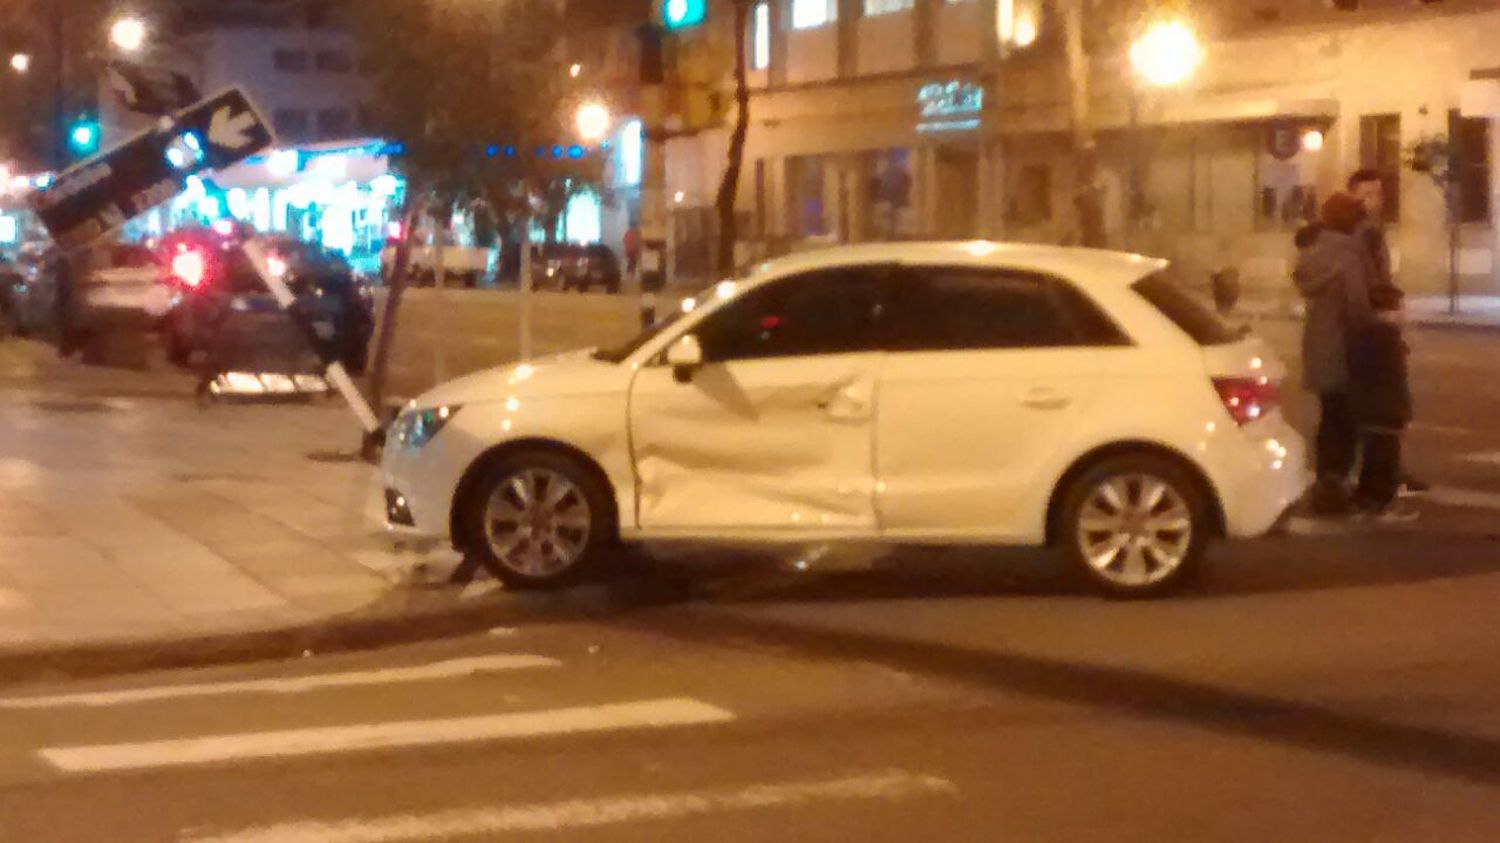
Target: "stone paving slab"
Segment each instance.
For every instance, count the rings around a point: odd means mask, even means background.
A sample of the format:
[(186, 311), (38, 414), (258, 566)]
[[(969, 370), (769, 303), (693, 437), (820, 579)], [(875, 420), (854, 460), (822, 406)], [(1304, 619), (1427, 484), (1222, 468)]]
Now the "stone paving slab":
[(199, 407), (191, 398), (191, 378), (171, 372), (121, 372), (58, 361), (45, 345), (0, 341), (0, 650), (184, 639), (348, 620), (366, 613), (399, 614), (409, 606), (411, 571), (419, 558), (396, 550), (381, 528), (377, 471), (347, 458), (360, 437), (357, 424), (340, 402)]

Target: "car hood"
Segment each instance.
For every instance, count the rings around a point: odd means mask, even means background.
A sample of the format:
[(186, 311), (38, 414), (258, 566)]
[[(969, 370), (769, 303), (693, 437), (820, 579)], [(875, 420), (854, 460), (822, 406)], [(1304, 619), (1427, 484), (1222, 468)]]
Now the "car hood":
[(630, 369), (627, 365), (611, 363), (593, 359), (593, 349), (583, 349), (518, 364), (511, 364), (481, 371), (441, 384), (416, 399), (413, 403), (419, 407), (459, 406), (499, 402), (525, 396), (536, 397), (596, 394), (627, 389)]

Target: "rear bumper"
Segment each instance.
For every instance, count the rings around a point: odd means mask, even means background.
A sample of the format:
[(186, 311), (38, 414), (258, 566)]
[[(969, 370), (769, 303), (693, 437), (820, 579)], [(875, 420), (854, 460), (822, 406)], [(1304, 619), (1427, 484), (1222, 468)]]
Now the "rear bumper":
[(1241, 440), (1228, 456), (1230, 464), (1224, 475), (1233, 480), (1220, 484), (1227, 536), (1234, 538), (1255, 538), (1270, 532), (1286, 515), (1292, 506), (1299, 501), (1313, 480), (1308, 467), (1307, 448), (1301, 436), (1280, 418), (1237, 432)]

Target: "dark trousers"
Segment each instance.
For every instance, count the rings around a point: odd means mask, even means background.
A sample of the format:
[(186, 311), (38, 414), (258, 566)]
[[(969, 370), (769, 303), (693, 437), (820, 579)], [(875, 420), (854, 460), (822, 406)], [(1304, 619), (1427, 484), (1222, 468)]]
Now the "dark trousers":
[(1375, 508), (1387, 506), (1396, 498), (1401, 480), (1401, 433), (1395, 430), (1366, 428), (1362, 433), (1361, 457), (1362, 463), (1355, 498), (1358, 505)]
[(1320, 395), (1321, 408), (1319, 425), (1315, 442), (1315, 465), (1319, 481), (1345, 483), (1354, 468), (1357, 460), (1360, 434), (1357, 416), (1349, 395), (1343, 392), (1327, 392)]

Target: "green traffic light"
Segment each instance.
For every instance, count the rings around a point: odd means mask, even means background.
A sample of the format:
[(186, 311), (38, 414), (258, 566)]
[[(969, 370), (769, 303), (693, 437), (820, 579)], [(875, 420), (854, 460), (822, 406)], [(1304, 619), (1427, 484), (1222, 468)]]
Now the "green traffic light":
[(666, 28), (673, 30), (687, 28), (701, 24), (706, 16), (706, 0), (662, 0), (663, 20)]
[(69, 146), (76, 153), (82, 155), (92, 154), (98, 150), (101, 139), (101, 130), (99, 124), (92, 120), (83, 120), (74, 124), (69, 130)]

